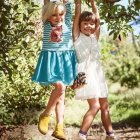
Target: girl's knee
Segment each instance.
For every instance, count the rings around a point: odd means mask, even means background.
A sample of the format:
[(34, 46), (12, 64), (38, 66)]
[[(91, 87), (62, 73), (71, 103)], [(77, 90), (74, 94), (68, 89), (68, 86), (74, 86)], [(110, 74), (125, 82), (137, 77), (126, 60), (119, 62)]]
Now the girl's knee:
[(109, 112), (109, 104), (107, 103), (106, 103), (102, 104), (102, 106), (100, 108), (102, 112)]
[(100, 104), (98, 103), (97, 102), (94, 106), (95, 109), (98, 110), (100, 109)]
[(93, 109), (98, 111), (100, 109), (100, 105), (98, 99), (89, 99), (88, 101), (89, 107), (92, 111)]
[(101, 111), (109, 111), (109, 104), (107, 98), (102, 98), (98, 101), (100, 102), (100, 107)]
[(94, 117), (100, 109), (100, 105), (98, 104), (92, 104), (94, 105), (90, 106), (87, 112), (87, 115), (91, 114), (90, 115), (92, 114)]
[(58, 82), (54, 84), (55, 87), (55, 91), (56, 89), (58, 93), (61, 94), (65, 93), (66, 87), (63, 83), (59, 82)]
[(100, 104), (97, 103), (96, 105), (96, 103), (94, 104), (91, 106), (90, 106), (89, 110), (93, 111), (91, 110), (93, 110), (98, 112), (100, 109)]

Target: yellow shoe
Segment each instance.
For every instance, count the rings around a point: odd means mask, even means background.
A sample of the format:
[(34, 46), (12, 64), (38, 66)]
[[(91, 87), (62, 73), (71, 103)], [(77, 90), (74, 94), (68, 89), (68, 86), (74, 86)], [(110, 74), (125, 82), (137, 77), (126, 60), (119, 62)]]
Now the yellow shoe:
[(63, 125), (64, 124), (57, 124), (55, 128), (55, 130), (52, 135), (54, 137), (60, 140), (66, 140), (66, 138), (64, 134)]
[(47, 115), (41, 114), (39, 118), (38, 129), (40, 132), (41, 133), (45, 135), (48, 131), (48, 125), (50, 121), (50, 115)]

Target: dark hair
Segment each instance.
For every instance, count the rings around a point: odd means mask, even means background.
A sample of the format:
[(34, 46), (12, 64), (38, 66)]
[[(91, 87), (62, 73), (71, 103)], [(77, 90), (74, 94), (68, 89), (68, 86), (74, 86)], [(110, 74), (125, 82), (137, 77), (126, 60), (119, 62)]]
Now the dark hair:
[(79, 20), (79, 28), (82, 21), (88, 21), (93, 20), (95, 23), (96, 25), (97, 19), (94, 13), (87, 11), (85, 11), (81, 13)]

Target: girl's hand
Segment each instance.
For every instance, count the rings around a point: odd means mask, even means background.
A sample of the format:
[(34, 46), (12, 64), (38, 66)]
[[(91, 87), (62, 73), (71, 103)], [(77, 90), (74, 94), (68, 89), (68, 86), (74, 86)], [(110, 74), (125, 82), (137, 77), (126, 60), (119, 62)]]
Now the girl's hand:
[(90, 7), (91, 7), (91, 0), (86, 0), (86, 4)]
[(86, 4), (90, 7), (92, 6), (91, 3), (92, 1), (94, 4), (94, 0), (86, 0)]

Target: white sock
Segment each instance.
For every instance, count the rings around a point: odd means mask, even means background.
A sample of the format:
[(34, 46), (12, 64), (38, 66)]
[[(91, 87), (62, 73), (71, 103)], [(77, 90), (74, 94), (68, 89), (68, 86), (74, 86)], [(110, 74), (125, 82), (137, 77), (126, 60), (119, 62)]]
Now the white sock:
[(80, 140), (87, 140), (87, 135), (81, 133), (77, 134), (79, 135)]

